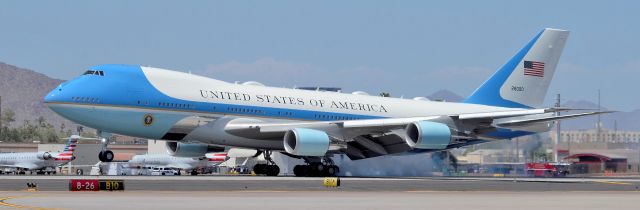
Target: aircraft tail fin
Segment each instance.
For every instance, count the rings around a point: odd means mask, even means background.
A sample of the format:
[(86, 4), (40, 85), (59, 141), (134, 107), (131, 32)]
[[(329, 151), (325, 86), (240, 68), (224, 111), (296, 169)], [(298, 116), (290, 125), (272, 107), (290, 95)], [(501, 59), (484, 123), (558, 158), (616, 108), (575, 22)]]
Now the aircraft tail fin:
[(73, 156), (74, 153), (77, 145), (78, 139), (79, 138), (74, 138), (74, 136), (70, 136), (72, 137), (69, 137), (65, 147), (63, 151), (58, 155), (61, 156)]
[(540, 107), (543, 103), (550, 83), (569, 34), (566, 30), (546, 28), (539, 33), (513, 57), (468, 97), (464, 102), (466, 103), (505, 107), (516, 108), (529, 108)]

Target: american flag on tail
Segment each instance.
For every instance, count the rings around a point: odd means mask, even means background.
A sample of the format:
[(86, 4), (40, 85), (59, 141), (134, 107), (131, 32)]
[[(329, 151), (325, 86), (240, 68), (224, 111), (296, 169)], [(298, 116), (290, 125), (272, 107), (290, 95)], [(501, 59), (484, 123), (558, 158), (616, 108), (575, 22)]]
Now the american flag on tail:
[(545, 65), (543, 62), (531, 61), (524, 61), (524, 75), (530, 76), (543, 77), (544, 77), (544, 69)]

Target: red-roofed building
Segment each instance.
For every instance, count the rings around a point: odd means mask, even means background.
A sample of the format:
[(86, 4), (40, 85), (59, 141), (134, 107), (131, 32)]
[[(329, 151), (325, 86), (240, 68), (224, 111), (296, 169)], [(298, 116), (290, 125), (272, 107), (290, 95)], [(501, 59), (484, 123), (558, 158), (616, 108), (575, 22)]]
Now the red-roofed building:
[(628, 164), (627, 163), (627, 158), (622, 156), (610, 154), (583, 153), (582, 153), (574, 154), (564, 158), (566, 160), (572, 163), (571, 170), (571, 174), (598, 173), (612, 172), (615, 173), (623, 173), (627, 171)]

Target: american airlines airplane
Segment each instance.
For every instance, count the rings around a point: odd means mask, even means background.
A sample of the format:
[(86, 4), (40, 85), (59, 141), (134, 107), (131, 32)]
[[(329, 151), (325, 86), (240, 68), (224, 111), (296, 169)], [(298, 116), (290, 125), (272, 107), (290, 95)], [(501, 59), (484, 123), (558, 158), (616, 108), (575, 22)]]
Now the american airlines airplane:
[(136, 155), (128, 162), (131, 167), (135, 166), (140, 167), (157, 167), (170, 168), (187, 171), (192, 175), (198, 175), (198, 169), (214, 166), (226, 161), (227, 157), (225, 153), (207, 153), (203, 157), (197, 158), (199, 157), (178, 157), (166, 154), (167, 155), (158, 154)]
[(55, 174), (56, 172), (55, 168), (65, 164), (75, 159), (74, 153), (77, 142), (80, 137), (74, 134), (73, 136), (69, 137), (66, 145), (62, 153), (42, 152), (12, 153), (0, 154), (0, 168), (7, 168), (14, 169), (18, 173), (23, 174), (27, 171), (36, 171), (37, 174)]
[[(200, 156), (211, 151), (220, 151), (223, 146), (258, 149), (269, 163), (256, 165), (253, 170), (258, 174), (277, 175), (280, 170), (270, 157), (273, 151), (304, 160), (307, 164), (294, 166), (295, 176), (314, 176), (335, 175), (339, 170), (330, 158), (333, 154), (344, 154), (355, 160), (387, 155), (437, 151), (546, 132), (559, 120), (602, 113), (588, 112), (558, 116), (554, 114), (568, 109), (561, 108), (543, 108), (542, 104), (570, 31), (555, 29), (545, 29), (540, 32), (470, 96), (461, 103), (440, 102), (329, 92), (269, 87), (255, 83), (236, 84), (196, 75), (163, 69), (136, 65), (100, 65), (92, 67), (82, 75), (64, 83), (46, 95), (45, 102), (54, 112), (77, 123), (104, 131), (145, 138), (164, 140), (174, 156)], [(418, 86), (427, 84), (411, 84)]]

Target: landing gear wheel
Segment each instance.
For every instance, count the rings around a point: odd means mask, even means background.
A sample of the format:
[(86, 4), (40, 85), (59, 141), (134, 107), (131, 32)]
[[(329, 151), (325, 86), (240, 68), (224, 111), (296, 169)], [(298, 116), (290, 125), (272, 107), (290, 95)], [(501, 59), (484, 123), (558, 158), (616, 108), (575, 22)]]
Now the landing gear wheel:
[(272, 152), (268, 150), (263, 151), (264, 157), (267, 162), (266, 164), (255, 164), (253, 167), (253, 173), (257, 175), (276, 176), (280, 173), (280, 169), (278, 165), (272, 160), (271, 156)]
[(306, 176), (307, 170), (305, 165), (296, 165), (295, 167), (294, 165), (293, 171), (295, 176), (298, 177)]
[(98, 155), (100, 161), (105, 162), (110, 162), (112, 161), (114, 157), (114, 153), (110, 150), (104, 150), (106, 151), (101, 151)]
[(266, 173), (264, 173), (268, 176), (277, 176), (279, 174), (280, 170), (278, 166), (276, 165), (267, 165), (266, 168)]
[(266, 169), (268, 165), (264, 164), (255, 164), (253, 168), (253, 172), (256, 174), (266, 174)]
[(310, 169), (311, 168), (309, 176), (316, 177), (326, 176), (325, 173), (326, 175), (325, 171), (327, 167), (321, 163), (315, 163), (311, 165), (310, 164)]
[(321, 163), (312, 163), (309, 165), (298, 165), (294, 166), (293, 171), (295, 176), (298, 177), (313, 177), (332, 176), (336, 176), (339, 172), (339, 167), (335, 165), (325, 165)]
[(196, 170), (192, 170), (194, 171), (191, 171), (190, 175), (194, 176), (198, 175), (198, 172)]
[(104, 158), (105, 162), (111, 162), (114, 158), (114, 153), (110, 150), (106, 150), (104, 153)]
[(326, 176), (336, 176), (338, 174), (339, 170), (340, 169), (336, 166), (327, 166), (325, 172)]

